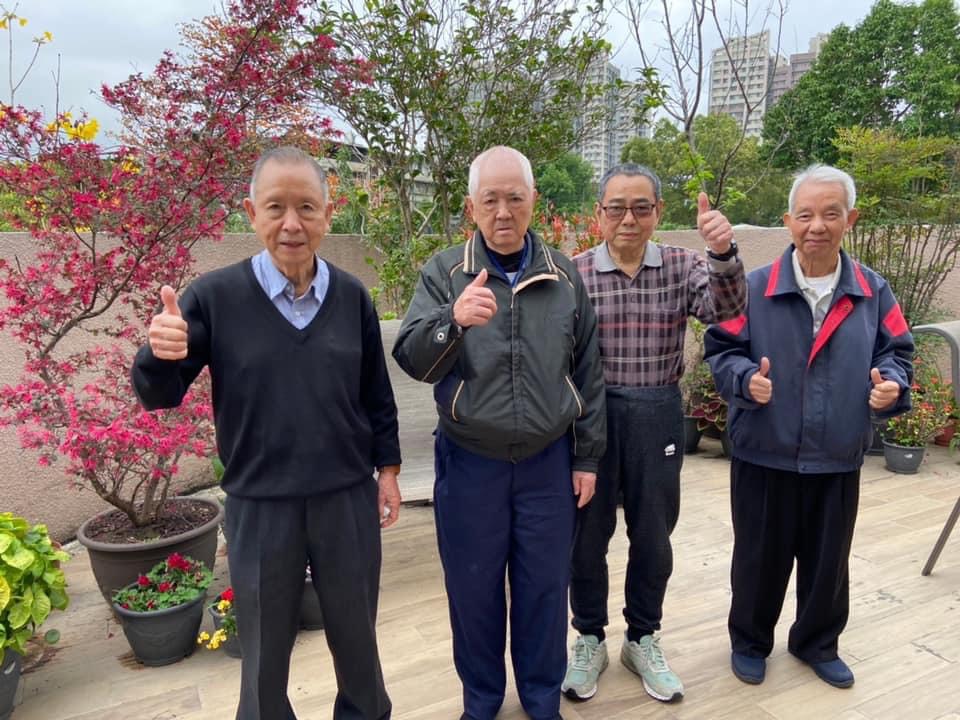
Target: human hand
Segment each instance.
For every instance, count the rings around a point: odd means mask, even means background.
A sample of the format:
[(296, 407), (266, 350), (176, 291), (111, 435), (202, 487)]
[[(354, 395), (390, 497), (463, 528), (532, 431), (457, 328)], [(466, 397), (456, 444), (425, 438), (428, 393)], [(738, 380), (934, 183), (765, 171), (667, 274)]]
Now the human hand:
[(752, 399), (759, 404), (767, 404), (770, 400), (772, 396), (772, 382), (769, 378), (770, 363), (768, 358), (765, 356), (760, 359), (759, 369), (752, 375), (748, 384), (748, 391)]
[(728, 251), (734, 235), (732, 227), (727, 218), (718, 210), (711, 210), (706, 192), (701, 192), (698, 197), (698, 208), (697, 225), (699, 233), (711, 251), (722, 255)]
[(572, 472), (573, 493), (578, 496), (577, 509), (581, 508), (587, 505), (595, 494), (596, 482), (596, 473), (576, 470)]
[(877, 368), (871, 368), (871, 379), (873, 386), (870, 392), (869, 401), (869, 407), (874, 411), (882, 411), (888, 408), (896, 402), (900, 394), (900, 386), (896, 381), (890, 380), (883, 380), (882, 376)]
[(378, 474), (378, 508), (381, 528), (386, 528), (392, 525), (397, 521), (400, 511), (401, 497), (398, 480), (398, 472), (392, 468), (383, 468)]
[(454, 303), (453, 310), (454, 321), (461, 327), (480, 326), (487, 324), (497, 311), (496, 299), (491, 289), (485, 287), (488, 277), (487, 269), (482, 269), (476, 277), (463, 291)]
[(187, 357), (188, 327), (178, 306), (175, 292), (170, 286), (164, 285), (161, 289), (161, 297), (163, 304), (163, 311), (153, 317), (148, 332), (148, 340), (153, 355), (159, 359), (168, 360), (179, 360)]

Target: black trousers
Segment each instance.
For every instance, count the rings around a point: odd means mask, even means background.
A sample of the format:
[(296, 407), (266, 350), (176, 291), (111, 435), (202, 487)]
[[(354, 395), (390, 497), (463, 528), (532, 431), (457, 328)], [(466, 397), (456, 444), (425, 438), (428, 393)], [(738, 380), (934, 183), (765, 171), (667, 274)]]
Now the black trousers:
[(734, 536), (734, 547), (731, 571), (732, 601), (728, 624), (733, 651), (751, 656), (767, 657), (773, 648), (774, 630), (780, 614), (795, 558), (797, 566), (797, 615), (789, 633), (788, 650), (805, 662), (823, 662), (837, 658), (838, 637), (847, 623), (849, 608), (849, 580), (848, 563), (858, 506), (860, 470), (835, 474), (800, 474), (759, 466), (734, 458), (731, 467), (731, 499)]
[(608, 622), (607, 606), (609, 589), (609, 577), (606, 556), (616, 525), (616, 510), (621, 491), (629, 545), (624, 612), (630, 639), (635, 640), (660, 628), (664, 596), (673, 565), (670, 537), (678, 519), (680, 499), (680, 475), (683, 459), (682, 409), (677, 385), (643, 388), (608, 387), (607, 392), (607, 449), (599, 467), (596, 493), (591, 502), (579, 511), (573, 552), (570, 594), (574, 628), (585, 634), (601, 635)]
[(307, 560), (324, 618), (326, 639), (332, 655), (339, 688), (333, 711), (334, 720), (385, 720), (390, 717), (391, 705), (384, 687), (375, 634), (381, 559), (381, 543), (377, 504), (377, 484), (371, 477), (370, 482), (308, 498), (269, 500), (228, 497), (226, 503), (226, 528), (230, 574), (236, 602), (239, 640), (242, 648), (241, 686), (237, 720), (297, 720), (287, 695), (290, 658), (296, 635)]

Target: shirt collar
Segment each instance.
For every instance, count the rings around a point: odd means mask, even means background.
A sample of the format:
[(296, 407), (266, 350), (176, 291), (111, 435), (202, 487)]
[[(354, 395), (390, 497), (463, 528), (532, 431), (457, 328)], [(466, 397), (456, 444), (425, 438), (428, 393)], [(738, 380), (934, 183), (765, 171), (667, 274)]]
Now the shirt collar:
[[(278, 269), (266, 249), (260, 252), (260, 266), (262, 270), (267, 295), (272, 300), (282, 294), (292, 301), (296, 299), (293, 284)], [(321, 278), (320, 265), (322, 261), (319, 257), (315, 256), (316, 271), (305, 295), (313, 294), (316, 298), (320, 299), (319, 284)]]
[[(792, 255), (792, 262), (795, 280), (799, 289), (804, 292), (809, 291), (816, 294), (817, 290), (809, 282), (804, 274), (800, 265), (796, 249), (794, 248)], [(831, 277), (830, 288), (831, 292), (836, 289), (839, 283), (843, 263), (842, 258), (838, 257), (837, 265)]]
[[(594, 259), (594, 267), (597, 272), (611, 272), (619, 270), (610, 253), (607, 242), (603, 242), (598, 247)], [(661, 267), (663, 264), (662, 253), (658, 245), (651, 238), (647, 243), (643, 258), (642, 267)]]

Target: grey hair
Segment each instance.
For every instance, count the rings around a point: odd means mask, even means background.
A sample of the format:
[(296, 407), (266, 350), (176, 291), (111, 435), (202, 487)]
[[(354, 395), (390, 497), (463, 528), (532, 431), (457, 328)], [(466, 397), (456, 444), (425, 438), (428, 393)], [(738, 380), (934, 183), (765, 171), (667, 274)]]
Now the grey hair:
[(313, 168), (320, 182), (324, 198), (326, 201), (328, 190), (326, 172), (312, 156), (295, 146), (279, 146), (263, 152), (257, 160), (252, 171), (249, 189), (249, 197), (251, 201), (255, 199), (256, 182), (264, 166), (271, 161), (287, 164), (306, 164)]
[(805, 183), (827, 184), (828, 183), (842, 185), (846, 198), (846, 208), (849, 212), (855, 207), (856, 199), (856, 188), (853, 178), (847, 173), (832, 166), (820, 164), (813, 164), (795, 175), (794, 181), (789, 193), (788, 204), (788, 212), (792, 214), (795, 210), (795, 200), (799, 187)]
[(660, 179), (653, 170), (646, 166), (634, 163), (623, 163), (611, 167), (602, 177), (599, 182), (598, 193), (598, 202), (603, 202), (607, 186), (609, 182), (613, 177), (620, 176), (634, 177), (639, 176), (647, 178), (651, 183), (654, 189), (655, 201), (658, 202), (662, 199), (662, 188)]
[(534, 191), (534, 178), (531, 164), (529, 160), (523, 153), (509, 146), (498, 145), (488, 148), (475, 157), (469, 168), (468, 187), (468, 192), (471, 197), (475, 197), (479, 189), (479, 179), (480, 167), (492, 154), (505, 153), (514, 157), (520, 164), (524, 182), (530, 190)]

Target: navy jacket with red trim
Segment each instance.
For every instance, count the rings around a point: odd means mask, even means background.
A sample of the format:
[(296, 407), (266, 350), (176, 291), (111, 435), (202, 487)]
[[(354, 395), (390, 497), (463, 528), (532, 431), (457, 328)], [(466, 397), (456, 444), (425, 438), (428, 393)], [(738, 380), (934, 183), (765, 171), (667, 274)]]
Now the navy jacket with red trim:
[[(877, 367), (884, 379), (896, 380), (902, 389), (898, 401), (880, 416), (890, 417), (909, 410), (912, 376), (913, 338), (890, 287), (880, 275), (841, 252), (842, 272), (830, 306), (817, 337), (813, 335), (811, 311), (795, 280), (791, 256), (792, 244), (778, 261), (749, 273), (747, 313), (707, 329), (704, 352), (713, 372), (717, 388), (729, 405), (728, 430), (733, 456), (754, 464), (803, 474), (849, 472), (860, 467), (871, 438), (869, 395), (872, 387), (871, 368)], [(747, 388), (763, 356), (769, 358), (772, 398), (766, 406), (754, 402)]]

